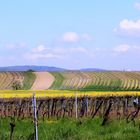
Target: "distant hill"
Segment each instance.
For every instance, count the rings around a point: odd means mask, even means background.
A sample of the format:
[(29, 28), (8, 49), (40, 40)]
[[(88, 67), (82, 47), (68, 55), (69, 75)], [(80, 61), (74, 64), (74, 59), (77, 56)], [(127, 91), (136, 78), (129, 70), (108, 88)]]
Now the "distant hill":
[[(49, 72), (53, 71), (51, 72), (56, 71), (66, 71), (70, 69), (66, 69), (57, 67), (43, 66), (30, 65), (26, 65), (24, 66), (14, 66), (0, 67), (0, 71), (26, 71), (30, 70), (35, 71), (51, 71)], [(104, 71), (106, 70), (95, 68), (85, 68), (81, 69), (73, 69), (75, 72), (75, 70), (78, 71), (76, 70), (81, 71)]]
[(56, 67), (42, 66), (36, 66), (33, 65), (29, 66), (14, 66), (0, 67), (0, 71), (26, 71), (30, 70), (37, 71), (65, 71), (66, 69)]
[(80, 69), (80, 71), (105, 71), (107, 70), (96, 68), (83, 68), (85, 69)]

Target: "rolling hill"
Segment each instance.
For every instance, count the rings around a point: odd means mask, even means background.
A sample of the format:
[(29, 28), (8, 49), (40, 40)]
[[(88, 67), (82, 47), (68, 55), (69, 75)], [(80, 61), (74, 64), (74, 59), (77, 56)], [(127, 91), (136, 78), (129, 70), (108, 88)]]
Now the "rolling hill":
[(34, 72), (30, 71), (24, 72), (0, 72), (0, 89), (3, 90), (9, 89), (13, 89), (13, 84), (16, 82), (21, 83), (19, 84), (23, 87), (19, 89), (23, 89), (28, 90), (26, 89), (37, 90), (53, 89), (59, 90), (57, 89), (64, 90), (71, 90), (92, 91), (139, 91), (140, 89), (140, 72), (117, 71), (81, 71), (75, 70), (77, 71), (72, 71), (68, 70), (70, 71), (59, 71), (39, 72)]

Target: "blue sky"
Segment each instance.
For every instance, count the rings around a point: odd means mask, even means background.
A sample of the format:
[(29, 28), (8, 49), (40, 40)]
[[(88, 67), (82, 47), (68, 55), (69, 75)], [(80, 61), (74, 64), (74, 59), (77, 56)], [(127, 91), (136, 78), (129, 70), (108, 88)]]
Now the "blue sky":
[(54, 66), (68, 68), (92, 68), (115, 69), (122, 70), (127, 69), (136, 70), (140, 70), (139, 59), (140, 61), (140, 0), (115, 0), (105, 0), (107, 1), (99, 0), (69, 0), (71, 1), (61, 0), (58, 1), (54, 0), (21, 0), (23, 1), (15, 0), (5, 0), (0, 2), (0, 66), (19, 65), (41, 65)]

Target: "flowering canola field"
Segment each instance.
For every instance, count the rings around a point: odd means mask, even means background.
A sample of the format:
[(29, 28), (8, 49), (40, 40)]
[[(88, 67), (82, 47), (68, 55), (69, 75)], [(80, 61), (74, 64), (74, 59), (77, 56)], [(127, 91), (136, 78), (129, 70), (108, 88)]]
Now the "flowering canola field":
[(18, 91), (10, 90), (0, 90), (0, 96), (1, 100), (3, 98), (31, 98), (35, 92), (37, 98), (42, 98), (46, 97), (50, 98), (57, 97), (64, 97), (68, 98), (77, 96), (78, 97), (86, 96), (93, 97), (99, 97), (116, 96), (140, 96), (140, 91), (125, 91), (109, 92), (111, 91), (105, 92), (92, 91), (86, 92), (75, 91), (61, 90), (39, 90), (35, 91), (29, 90), (16, 90)]

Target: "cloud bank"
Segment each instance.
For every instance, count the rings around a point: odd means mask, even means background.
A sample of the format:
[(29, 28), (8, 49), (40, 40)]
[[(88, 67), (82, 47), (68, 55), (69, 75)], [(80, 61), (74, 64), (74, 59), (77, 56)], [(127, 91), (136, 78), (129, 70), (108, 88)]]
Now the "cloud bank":
[(67, 32), (63, 34), (61, 38), (62, 41), (65, 42), (72, 42), (70, 43), (78, 42), (84, 40), (84, 41), (88, 41), (92, 40), (91, 34), (90, 36), (88, 33), (79, 34), (76, 32)]
[(122, 19), (124, 20), (120, 21), (119, 26), (116, 28), (114, 28), (114, 31), (120, 35), (132, 37), (134, 38), (135, 37), (140, 37), (140, 19), (139, 19), (135, 21), (134, 20)]

